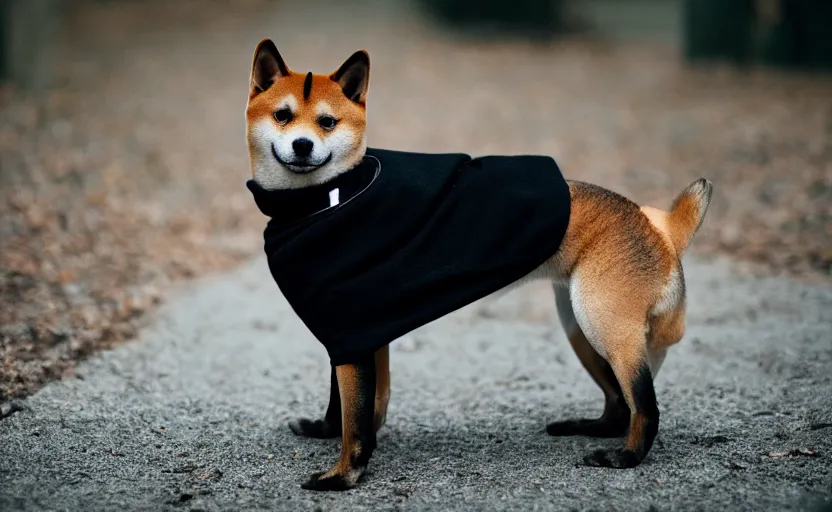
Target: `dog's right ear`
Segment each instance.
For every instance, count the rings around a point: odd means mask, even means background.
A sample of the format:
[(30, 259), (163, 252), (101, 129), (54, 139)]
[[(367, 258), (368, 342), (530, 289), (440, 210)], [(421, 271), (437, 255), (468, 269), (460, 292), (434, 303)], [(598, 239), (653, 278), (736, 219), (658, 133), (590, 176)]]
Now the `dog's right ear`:
[(267, 90), (278, 78), (288, 76), (290, 72), (273, 42), (268, 38), (261, 41), (258, 45), (255, 51), (252, 66), (250, 85), (250, 94), (252, 97)]

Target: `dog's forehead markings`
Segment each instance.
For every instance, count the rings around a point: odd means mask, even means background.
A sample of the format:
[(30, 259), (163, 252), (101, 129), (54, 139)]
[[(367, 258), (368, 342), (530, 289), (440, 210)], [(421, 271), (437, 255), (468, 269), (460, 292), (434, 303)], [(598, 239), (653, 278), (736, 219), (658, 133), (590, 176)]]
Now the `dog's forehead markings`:
[(321, 101), (317, 103), (316, 108), (316, 112), (319, 116), (320, 115), (330, 114), (332, 111), (330, 104), (325, 101)]
[(294, 94), (288, 94), (281, 99), (279, 103), (282, 108), (288, 108), (293, 111), (298, 108), (298, 102)]
[(311, 93), (313, 75), (310, 71), (306, 76), (304, 82), (303, 91), (304, 101), (308, 100)]

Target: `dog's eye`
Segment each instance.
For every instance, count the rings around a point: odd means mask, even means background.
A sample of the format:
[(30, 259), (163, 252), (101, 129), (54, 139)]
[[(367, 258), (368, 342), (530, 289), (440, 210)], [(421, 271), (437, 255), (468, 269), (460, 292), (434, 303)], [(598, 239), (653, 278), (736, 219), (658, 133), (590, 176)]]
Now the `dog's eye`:
[(325, 130), (332, 130), (336, 126), (338, 121), (334, 118), (325, 114), (324, 116), (319, 117), (318, 122), (319, 126)]
[(274, 113), (274, 117), (276, 121), (282, 124), (286, 124), (293, 119), (293, 115), (290, 109), (286, 108), (283, 108), (278, 110)]

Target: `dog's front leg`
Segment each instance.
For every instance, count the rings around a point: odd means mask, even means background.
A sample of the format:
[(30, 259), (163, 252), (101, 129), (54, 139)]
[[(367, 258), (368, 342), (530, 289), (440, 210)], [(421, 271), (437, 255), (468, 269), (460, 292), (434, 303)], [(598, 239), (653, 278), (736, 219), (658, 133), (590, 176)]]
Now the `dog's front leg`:
[(341, 401), (336, 371), (334, 365), (331, 369), (331, 385), (329, 403), (323, 419), (312, 420), (307, 418), (299, 418), (290, 421), (288, 425), (292, 432), (299, 436), (324, 439), (338, 437), (341, 433), (342, 427), (341, 422), (342, 418), (341, 405)]
[(376, 445), (376, 435), (374, 421), (376, 386), (375, 358), (372, 353), (359, 359), (358, 363), (341, 365), (335, 368), (340, 398), (342, 417), (342, 446), (339, 460), (329, 471), (314, 474), (302, 487), (306, 489), (332, 491), (345, 490), (354, 487), (364, 471)]

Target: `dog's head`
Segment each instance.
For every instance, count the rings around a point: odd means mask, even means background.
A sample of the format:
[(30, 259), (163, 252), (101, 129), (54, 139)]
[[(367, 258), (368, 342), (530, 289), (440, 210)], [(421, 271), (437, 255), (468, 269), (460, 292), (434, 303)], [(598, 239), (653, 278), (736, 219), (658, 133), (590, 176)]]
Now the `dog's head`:
[(258, 44), (254, 54), (251, 74), (249, 97), (246, 112), (248, 149), (253, 178), (264, 189), (300, 188), (322, 183), (354, 167), (362, 158), (366, 149), (366, 99), (369, 77), (369, 55), (364, 51), (357, 51), (333, 73), (328, 75), (295, 73), (288, 68), (271, 40), (265, 39)]

